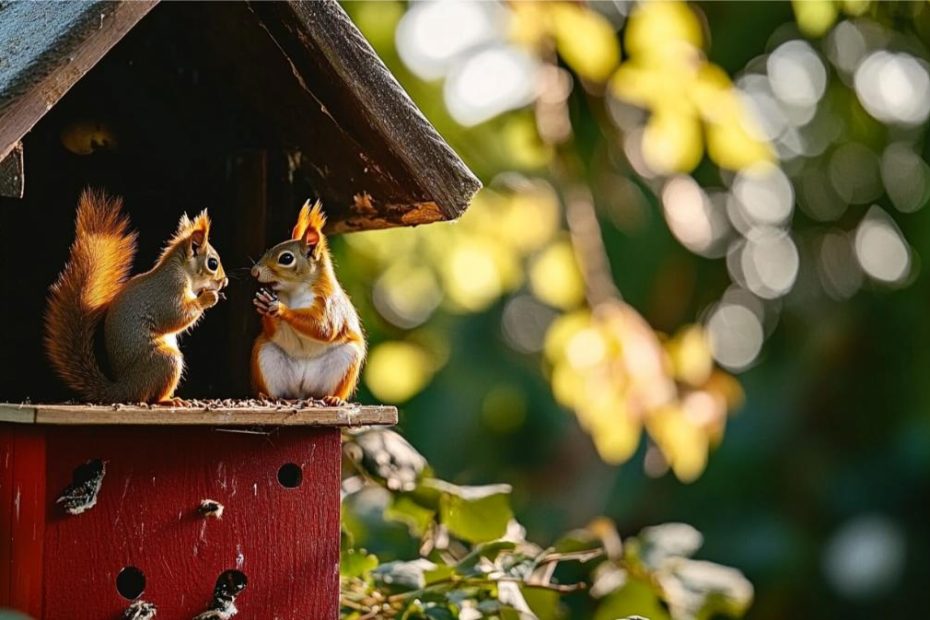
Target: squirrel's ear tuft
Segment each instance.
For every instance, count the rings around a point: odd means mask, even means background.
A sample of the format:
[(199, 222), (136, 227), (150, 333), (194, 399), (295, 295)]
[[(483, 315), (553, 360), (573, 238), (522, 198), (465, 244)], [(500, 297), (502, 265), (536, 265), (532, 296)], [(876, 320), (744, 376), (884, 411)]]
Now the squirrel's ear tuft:
[(206, 242), (209, 236), (211, 222), (206, 210), (198, 214), (190, 225), (190, 233), (191, 249), (194, 254), (198, 254), (203, 246)]
[(186, 234), (192, 227), (192, 223), (186, 212), (180, 218), (178, 224), (176, 235), (179, 236)]
[(322, 230), (326, 223), (326, 217), (322, 210), (322, 203), (318, 200), (311, 206), (309, 200), (303, 206), (299, 214), (297, 222), (292, 231), (292, 240), (302, 240), (309, 245), (314, 245), (318, 243), (322, 236)]

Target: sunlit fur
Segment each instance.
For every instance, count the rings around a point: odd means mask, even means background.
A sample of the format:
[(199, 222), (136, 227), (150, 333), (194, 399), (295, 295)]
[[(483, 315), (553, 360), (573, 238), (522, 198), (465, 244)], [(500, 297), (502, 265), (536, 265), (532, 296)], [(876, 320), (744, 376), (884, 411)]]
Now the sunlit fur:
[[(183, 216), (177, 231), (152, 269), (127, 280), (135, 250), (136, 234), (128, 231), (128, 219), (120, 213), (121, 201), (86, 190), (79, 200), (75, 238), (69, 259), (58, 281), (51, 288), (46, 319), (46, 347), (53, 367), (69, 386), (90, 401), (160, 401), (172, 398), (183, 371), (183, 357), (177, 347), (177, 336), (197, 323), (206, 308), (215, 304), (227, 280), (218, 255), (208, 241), (210, 221), (205, 211), (193, 220)], [(94, 334), (100, 321), (104, 321), (104, 336), (112, 377), (101, 370), (94, 351)], [(217, 269), (210, 272), (206, 262), (212, 257), (218, 262)]]
[(107, 381), (95, 363), (88, 365), (80, 361), (94, 359), (94, 331), (108, 307), (122, 288), (130, 271), (135, 254), (137, 234), (129, 231), (129, 219), (121, 213), (121, 199), (111, 199), (87, 189), (80, 197), (76, 217), (76, 235), (70, 250), (70, 258), (59, 278), (52, 287), (45, 317), (46, 330), (45, 339), (46, 350), (53, 366), (66, 384), (83, 393)]
[[(311, 207), (308, 202), (302, 208), (290, 240), (278, 244), (267, 251), (252, 269), (252, 273), (261, 283), (274, 290), (278, 298), (277, 312), (263, 315), (262, 331), (253, 348), (252, 363), (253, 386), (254, 392), (282, 398), (330, 397), (345, 400), (354, 392), (365, 353), (365, 344), (357, 314), (354, 307), (336, 279), (323, 230), (326, 221), (318, 202)], [(289, 265), (280, 265), (279, 258), (284, 251), (294, 254), (294, 262)]]

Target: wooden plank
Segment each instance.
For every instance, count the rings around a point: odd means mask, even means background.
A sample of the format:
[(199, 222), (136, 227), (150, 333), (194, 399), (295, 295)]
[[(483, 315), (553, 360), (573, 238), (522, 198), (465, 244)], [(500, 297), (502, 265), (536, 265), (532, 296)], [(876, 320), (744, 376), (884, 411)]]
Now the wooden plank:
[[(243, 571), (249, 584), (236, 601), (240, 618), (295, 620), (336, 620), (338, 612), (340, 436), (337, 429), (289, 429), (267, 436), (220, 433), (208, 428), (156, 428), (110, 427), (48, 429), (50, 455), (46, 501), (49, 511), (46, 553), (46, 619), (93, 620), (119, 618), (128, 604), (115, 587), (116, 577), (125, 566), (138, 567), (146, 578), (142, 598), (158, 606), (158, 618), (189, 619), (206, 608), (219, 574), (229, 569)], [(96, 457), (105, 461), (107, 467), (96, 507), (78, 516), (68, 516), (56, 510), (55, 498), (70, 481), (74, 467)], [(293, 464), (303, 473), (299, 485), (288, 489), (279, 482), (278, 473), (284, 464)], [(198, 511), (201, 500), (209, 498), (225, 506), (221, 519), (203, 517)]]
[(25, 424), (30, 424), (35, 422), (36, 418), (36, 408), (30, 405), (6, 403), (0, 403), (0, 422), (9, 422)]
[(472, 195), (481, 187), (480, 183), (419, 110), (336, 0), (313, 2), (290, 0), (277, 6), (282, 24), (296, 32), (298, 40), (312, 43), (312, 52), (321, 51), (339, 82), (353, 98), (370, 127), (377, 132), (424, 189), (429, 199), (421, 204), (422, 217), (428, 222), (428, 214), (442, 215), (441, 219), (456, 219), (468, 208)]
[(0, 74), (0, 159), (4, 158), (14, 146), (64, 95), (80, 79), (141, 19), (157, 4), (157, 0), (114, 2), (97, 0), (93, 2), (61, 3), (3, 2), (0, 6), (0, 55), (5, 65)]
[(23, 149), (22, 142), (17, 142), (7, 156), (0, 161), (0, 197), (17, 198), (22, 198), (24, 193), (24, 172)]
[(14, 497), (13, 484), (14, 427), (7, 425), (0, 425), (0, 608), (9, 607), (12, 603), (10, 590), (12, 578), (12, 533), (13, 501)]
[(14, 434), (13, 473), (13, 510), (11, 526), (11, 560), (12, 571), (10, 591), (10, 606), (35, 618), (43, 618), (43, 568), (46, 519), (46, 442), (45, 429), (34, 427), (18, 427)]
[(54, 425), (151, 425), (174, 426), (282, 426), (347, 427), (369, 425), (392, 425), (397, 423), (397, 408), (388, 406), (364, 406), (352, 404), (342, 407), (328, 407), (294, 408), (289, 407), (219, 408), (212, 409), (161, 407), (86, 405), (48, 405), (40, 404), (25, 406), (18, 404), (0, 404), (0, 421)]

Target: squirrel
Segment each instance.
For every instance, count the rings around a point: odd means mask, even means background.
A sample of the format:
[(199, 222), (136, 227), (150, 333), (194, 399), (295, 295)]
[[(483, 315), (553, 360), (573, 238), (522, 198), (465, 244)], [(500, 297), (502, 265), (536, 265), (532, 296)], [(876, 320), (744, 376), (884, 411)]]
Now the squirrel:
[(336, 279), (326, 239), (322, 231), (326, 221), (320, 201), (311, 206), (308, 200), (302, 208), (290, 239), (270, 248), (251, 269), (251, 274), (264, 287), (257, 292), (253, 302), (262, 320), (262, 331), (255, 341), (251, 361), (253, 389), (258, 396), (291, 399), (318, 398), (332, 406), (341, 405), (354, 393), (366, 352), (366, 344), (356, 309)]
[[(218, 255), (208, 240), (211, 222), (205, 210), (192, 220), (186, 214), (181, 217), (176, 233), (169, 241), (151, 270), (128, 278), (136, 251), (137, 233), (129, 231), (129, 218), (121, 212), (123, 200), (85, 189), (79, 200), (76, 219), (76, 232), (68, 260), (56, 283), (51, 286), (45, 320), (45, 345), (51, 364), (64, 383), (89, 401), (179, 404), (174, 394), (184, 369), (184, 360), (177, 343), (177, 336), (192, 327), (207, 309), (217, 304), (228, 281)], [(95, 352), (95, 334), (102, 321), (109, 374), (102, 369)]]

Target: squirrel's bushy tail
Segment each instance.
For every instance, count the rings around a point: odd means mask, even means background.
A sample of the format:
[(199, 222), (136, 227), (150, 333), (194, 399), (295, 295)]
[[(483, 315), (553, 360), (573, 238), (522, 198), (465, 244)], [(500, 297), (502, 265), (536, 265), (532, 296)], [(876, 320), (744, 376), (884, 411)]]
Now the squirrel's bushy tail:
[(70, 250), (70, 256), (57, 282), (51, 286), (45, 318), (45, 343), (48, 356), (55, 370), (67, 385), (89, 400), (105, 399), (112, 382), (101, 369), (95, 354), (95, 332), (107, 309), (126, 281), (135, 255), (137, 234), (129, 230), (129, 219), (121, 212), (122, 200), (86, 189), (80, 197), (77, 210), (75, 239)]

